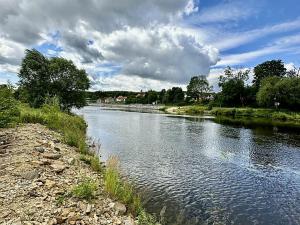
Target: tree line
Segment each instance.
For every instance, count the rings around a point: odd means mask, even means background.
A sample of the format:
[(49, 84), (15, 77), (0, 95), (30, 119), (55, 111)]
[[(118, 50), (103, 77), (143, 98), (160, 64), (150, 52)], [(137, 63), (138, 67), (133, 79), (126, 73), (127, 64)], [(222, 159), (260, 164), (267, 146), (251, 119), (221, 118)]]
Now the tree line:
[(254, 67), (253, 72), (253, 79), (252, 83), (249, 82), (250, 70), (246, 69), (235, 70), (229, 67), (225, 69), (222, 75), (220, 75), (218, 85), (221, 90), (215, 94), (206, 77), (206, 76), (193, 76), (187, 86), (187, 92), (183, 91), (181, 87), (173, 87), (169, 89), (163, 89), (159, 91), (150, 90), (146, 92), (114, 91), (102, 92), (104, 91), (88, 92), (90, 82), (85, 71), (76, 67), (72, 61), (58, 57), (48, 58), (35, 49), (27, 50), (20, 68), (18, 89), (13, 92), (17, 99), (28, 103), (33, 107), (39, 107), (46, 103), (49, 99), (56, 98), (62, 110), (68, 111), (73, 107), (81, 108), (87, 104), (86, 99), (90, 99), (95, 100), (101, 98), (124, 96), (126, 99), (126, 104), (140, 103), (141, 104), (150, 104), (154, 103), (183, 105), (188, 104), (209, 104), (210, 106), (227, 107), (277, 107), (295, 110), (300, 110), (300, 69), (295, 68), (291, 70), (287, 71), (282, 60), (272, 60), (264, 62)]

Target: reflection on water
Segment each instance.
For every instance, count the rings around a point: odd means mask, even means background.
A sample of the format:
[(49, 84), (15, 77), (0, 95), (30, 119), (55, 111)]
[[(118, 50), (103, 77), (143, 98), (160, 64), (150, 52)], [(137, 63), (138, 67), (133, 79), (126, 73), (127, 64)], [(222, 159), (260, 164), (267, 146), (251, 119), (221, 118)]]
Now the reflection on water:
[(186, 118), (155, 114), (101, 110), (95, 107), (87, 107), (80, 111), (88, 123), (88, 134), (101, 140), (102, 148), (102, 156), (105, 160), (109, 155), (118, 155), (121, 161), (123, 174), (133, 181), (138, 189), (144, 192), (148, 210), (159, 214), (160, 210), (166, 205), (166, 217), (169, 224), (173, 224), (176, 220), (181, 224), (212, 224), (216, 222), (223, 224), (300, 224), (300, 135), (296, 133), (282, 133), (270, 127), (257, 127), (250, 129), (237, 126), (222, 125), (208, 118)]

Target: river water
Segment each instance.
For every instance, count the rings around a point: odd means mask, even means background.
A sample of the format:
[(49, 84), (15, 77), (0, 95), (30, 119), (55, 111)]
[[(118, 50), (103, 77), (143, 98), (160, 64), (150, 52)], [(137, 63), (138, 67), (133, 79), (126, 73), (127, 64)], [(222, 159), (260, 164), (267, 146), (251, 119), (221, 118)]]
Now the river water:
[(212, 118), (188, 118), (172, 116), (164, 114), (144, 113), (105, 110), (98, 107), (86, 107), (77, 112), (83, 115), (88, 124), (88, 135), (101, 141), (101, 155), (104, 160), (111, 155), (117, 155), (121, 162), (122, 174), (128, 178), (143, 194), (147, 210), (158, 215), (165, 205), (166, 211), (163, 216), (168, 224), (260, 224), (265, 225), (300, 224), (300, 134), (296, 132), (290, 133), (286, 132), (282, 133), (278, 130), (271, 127), (256, 127), (249, 129), (242, 127), (218, 124)]

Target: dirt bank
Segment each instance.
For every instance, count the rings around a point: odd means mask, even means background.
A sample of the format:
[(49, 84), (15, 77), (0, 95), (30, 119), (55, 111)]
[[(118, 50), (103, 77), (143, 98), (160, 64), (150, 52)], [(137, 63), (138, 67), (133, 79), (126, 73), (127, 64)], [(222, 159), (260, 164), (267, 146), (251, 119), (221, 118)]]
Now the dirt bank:
[[(80, 160), (80, 154), (76, 152), (76, 148), (71, 147), (66, 145), (61, 142), (62, 138), (58, 133), (54, 132), (39, 124), (27, 124), (16, 128), (4, 129), (0, 129), (0, 224), (48, 224), (116, 224), (133, 225), (135, 223), (130, 215), (126, 215), (126, 207), (122, 204), (115, 202), (109, 198), (103, 190), (103, 179), (102, 175), (92, 171), (90, 167)], [(97, 184), (93, 200), (85, 200), (72, 195), (72, 190), (88, 178)]]

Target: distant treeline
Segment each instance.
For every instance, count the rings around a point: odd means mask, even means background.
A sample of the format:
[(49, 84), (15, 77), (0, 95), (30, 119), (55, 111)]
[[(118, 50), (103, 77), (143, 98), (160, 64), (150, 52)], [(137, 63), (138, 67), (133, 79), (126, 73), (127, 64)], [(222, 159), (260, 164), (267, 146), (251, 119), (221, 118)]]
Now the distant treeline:
[(125, 101), (126, 104), (154, 104), (152, 103), (159, 104), (176, 104), (184, 102), (184, 93), (181, 87), (174, 87), (172, 88), (167, 90), (163, 89), (160, 91), (156, 91), (150, 90), (146, 92), (140, 91), (140, 92), (118, 91), (105, 91), (87, 92), (87, 97), (88, 97), (90, 101), (97, 101), (98, 99), (115, 98), (119, 97), (120, 96), (127, 97)]
[(161, 104), (174, 104), (178, 105), (193, 104), (207, 104), (212, 107), (214, 106), (223, 107), (254, 107), (281, 108), (295, 110), (300, 110), (300, 68), (294, 68), (288, 71), (281, 60), (271, 60), (262, 63), (254, 67), (253, 74), (253, 82), (248, 82), (251, 71), (248, 69), (240, 69), (238, 70), (227, 67), (219, 78), (219, 84), (220, 92), (214, 93), (206, 77), (202, 75), (192, 77), (187, 87), (186, 93), (179, 87), (174, 87), (168, 90), (140, 92), (112, 91), (106, 91), (88, 92), (88, 97), (93, 100), (102, 99), (109, 97), (116, 98), (119, 96), (127, 97), (124, 103), (129, 104), (137, 103), (144, 104), (150, 104), (154, 103)]

